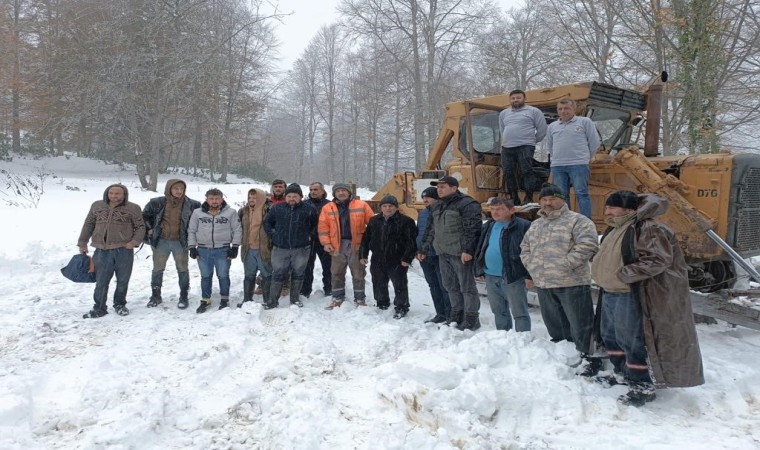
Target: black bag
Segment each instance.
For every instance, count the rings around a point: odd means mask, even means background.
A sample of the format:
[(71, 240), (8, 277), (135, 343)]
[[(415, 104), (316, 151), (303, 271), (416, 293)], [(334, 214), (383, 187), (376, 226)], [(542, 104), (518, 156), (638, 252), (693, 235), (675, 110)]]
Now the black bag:
[(63, 276), (72, 281), (80, 283), (92, 283), (96, 282), (96, 276), (94, 270), (91, 271), (91, 258), (85, 254), (78, 254), (73, 256), (67, 265), (60, 270)]

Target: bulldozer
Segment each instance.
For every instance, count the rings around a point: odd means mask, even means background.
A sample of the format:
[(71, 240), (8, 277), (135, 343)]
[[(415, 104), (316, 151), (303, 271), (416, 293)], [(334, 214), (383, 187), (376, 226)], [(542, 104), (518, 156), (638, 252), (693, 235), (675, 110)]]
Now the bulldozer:
[[(692, 154), (662, 157), (658, 150), (663, 80), (657, 80), (642, 92), (597, 82), (583, 82), (526, 91), (526, 103), (541, 109), (548, 124), (557, 119), (556, 106), (559, 100), (569, 98), (577, 103), (576, 115), (589, 117), (595, 124), (602, 143), (590, 166), (589, 190), (592, 203), (592, 218), (601, 234), (606, 227), (604, 220), (604, 203), (610, 193), (623, 189), (641, 193), (654, 193), (671, 201), (669, 211), (658, 219), (674, 231), (690, 266), (689, 278), (692, 289), (709, 292), (733, 287), (736, 277), (736, 264), (757, 277), (757, 272), (744, 259), (760, 254), (760, 155), (745, 153)], [(396, 173), (372, 198), (377, 201), (389, 193), (399, 200), (401, 212), (415, 218), (424, 205), (420, 193), (445, 174), (458, 178), (462, 192), (481, 202), (486, 212), (490, 197), (506, 195), (500, 163), (501, 139), (499, 112), (510, 106), (507, 94), (447, 103), (442, 125), (422, 170)], [(542, 182), (549, 179), (549, 165), (544, 147), (538, 143), (533, 170)], [(535, 217), (538, 205), (517, 208), (520, 215)], [(577, 211), (577, 205), (572, 191), (567, 205)]]

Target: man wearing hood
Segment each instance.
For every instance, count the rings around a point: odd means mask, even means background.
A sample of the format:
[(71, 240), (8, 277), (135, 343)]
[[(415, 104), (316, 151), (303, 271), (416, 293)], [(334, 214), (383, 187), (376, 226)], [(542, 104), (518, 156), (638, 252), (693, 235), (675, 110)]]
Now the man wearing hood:
[(271, 253), (272, 245), (263, 227), (263, 222), (272, 205), (263, 190), (255, 189), (249, 189), (247, 196), (247, 202), (245, 207), (241, 208), (238, 212), (242, 227), (241, 258), (244, 265), (244, 295), (243, 302), (237, 305), (241, 307), (243, 303), (253, 301), (257, 272), (261, 273), (262, 281), (262, 292), (264, 304), (270, 304), (269, 295), (271, 288), (272, 273), (271, 260)]
[(139, 206), (128, 201), (128, 188), (120, 184), (113, 184), (104, 190), (103, 199), (92, 204), (85, 220), (78, 239), (78, 246), (81, 253), (85, 255), (88, 251), (87, 243), (91, 240), (91, 245), (96, 249), (92, 257), (96, 273), (96, 284), (94, 292), (94, 307), (83, 318), (98, 318), (107, 314), (107, 298), (110, 281), (115, 274), (117, 282), (113, 300), (114, 310), (123, 317), (130, 313), (126, 305), (126, 297), (134, 260), (134, 248), (140, 245), (145, 233), (145, 227)]
[(614, 368), (613, 375), (597, 378), (606, 385), (627, 384), (630, 392), (617, 398), (621, 404), (640, 406), (656, 398), (655, 387), (688, 387), (704, 384), (704, 377), (700, 351), (694, 324), (689, 291), (687, 266), (681, 249), (672, 230), (653, 219), (666, 212), (668, 205), (666, 200), (651, 194), (639, 196), (629, 191), (618, 191), (610, 195), (605, 204), (605, 220), (609, 227), (604, 233), (599, 250), (593, 260), (591, 267), (593, 278), (600, 287), (601, 315), (601, 337)]
[(180, 293), (178, 308), (183, 309), (188, 307), (189, 280), (187, 231), (190, 218), (193, 211), (200, 207), (200, 202), (186, 197), (186, 185), (184, 181), (177, 179), (169, 179), (165, 187), (164, 196), (152, 198), (144, 208), (142, 214), (146, 229), (146, 241), (152, 248), (153, 269), (151, 280), (152, 294), (146, 307), (155, 307), (162, 302), (162, 285), (164, 272), (169, 256), (173, 257), (178, 274)]
[(369, 220), (373, 217), (374, 213), (368, 204), (353, 196), (347, 184), (343, 183), (336, 183), (332, 190), (334, 199), (323, 207), (319, 217), (318, 232), (319, 240), (326, 253), (330, 254), (332, 258), (331, 265), (332, 302), (326, 309), (331, 310), (342, 305), (345, 298), (345, 283), (346, 269), (350, 268), (352, 277), (354, 293), (354, 301), (357, 306), (366, 306), (365, 282), (366, 270), (359, 260), (359, 252), (362, 240)]
[(201, 275), (201, 284), (202, 298), (196, 313), (204, 313), (211, 304), (212, 278), (216, 270), (221, 298), (219, 309), (223, 309), (229, 306), (230, 279), (229, 274), (232, 259), (236, 258), (238, 254), (238, 248), (242, 239), (242, 231), (237, 211), (226, 203), (223, 198), (223, 193), (219, 189), (213, 188), (206, 192), (206, 201), (192, 213), (188, 230), (188, 244), (190, 248), (190, 258), (197, 259)]
[(589, 377), (597, 374), (602, 365), (602, 360), (592, 357), (591, 340), (594, 316), (591, 288), (590, 260), (598, 250), (598, 236), (594, 223), (584, 215), (571, 211), (565, 203), (565, 194), (559, 187), (548, 184), (540, 190), (540, 205), (539, 218), (533, 222), (522, 241), (520, 258), (530, 274), (537, 291), (542, 316), (552, 341), (557, 342), (565, 340), (574, 343), (585, 363), (580, 375)]
[(285, 196), (286, 202), (274, 205), (264, 219), (264, 228), (273, 244), (271, 260), (272, 260), (273, 279), (271, 285), (269, 302), (264, 305), (265, 309), (276, 308), (286, 279), (291, 278), (290, 303), (299, 307), (303, 306), (300, 296), (301, 288), (306, 267), (317, 222), (317, 214), (315, 209), (309, 204), (302, 201), (303, 194), (300, 185), (293, 183), (287, 187)]
[[(319, 257), (322, 268), (322, 275), (323, 291), (325, 296), (331, 296), (331, 256), (325, 252), (318, 239), (314, 239), (304, 277), (304, 281), (301, 290), (301, 295), (309, 298), (312, 292), (313, 274), (316, 258)], [(315, 182), (309, 185), (309, 193), (306, 202), (312, 205), (316, 210), (318, 215), (321, 213), (322, 207), (328, 203), (327, 196), (324, 186), (321, 182)]]

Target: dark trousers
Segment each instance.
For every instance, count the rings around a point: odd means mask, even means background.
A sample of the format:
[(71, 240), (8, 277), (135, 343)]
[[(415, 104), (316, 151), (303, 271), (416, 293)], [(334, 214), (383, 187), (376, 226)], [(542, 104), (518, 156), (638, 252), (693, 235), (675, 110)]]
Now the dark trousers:
[(404, 267), (399, 264), (393, 267), (384, 267), (379, 263), (371, 263), (370, 270), (373, 286), (373, 292), (377, 306), (390, 306), (390, 301), (388, 287), (389, 281), (392, 282), (394, 289), (394, 306), (396, 310), (401, 310), (408, 311), (410, 306), (409, 300), (407, 272), (408, 268)]
[(544, 289), (537, 288), (541, 314), (550, 336), (553, 341), (558, 342), (564, 340), (574, 343), (577, 350), (584, 355), (589, 354), (594, 317), (593, 303), (589, 284), (569, 287)]
[[(522, 188), (526, 193), (526, 202), (532, 201), (529, 197), (536, 189), (536, 178), (533, 169), (532, 161), (535, 151), (535, 146), (531, 145), (525, 145), (513, 147), (502, 147), (501, 158), (501, 165), (503, 170), (505, 191), (509, 192), (513, 200), (519, 204), (518, 191)], [(522, 183), (518, 183), (517, 171), (518, 167), (521, 174)]]
[(625, 293), (613, 293), (603, 292), (602, 301), (601, 334), (604, 345), (617, 372), (621, 373), (629, 380), (635, 382), (651, 382), (647, 362), (647, 354), (643, 331), (641, 305), (631, 292)]
[(319, 257), (322, 269), (322, 277), (323, 289), (326, 294), (331, 292), (331, 263), (332, 259), (331, 255), (325, 252), (319, 242), (314, 242), (312, 245), (311, 250), (304, 275), (303, 283), (300, 294), (308, 297), (311, 293), (314, 276), (314, 270), (316, 258)]
[(437, 315), (446, 318), (450, 317), (451, 306), (448, 293), (444, 288), (439, 265), (439, 258), (436, 254), (435, 256), (427, 256), (420, 264), (426, 281), (429, 287), (435, 310)]
[(134, 253), (133, 249), (122, 248), (108, 250), (96, 249), (93, 255), (93, 260), (96, 272), (96, 283), (94, 293), (94, 309), (100, 311), (107, 311), (107, 299), (110, 282), (113, 276), (116, 276), (116, 286), (113, 303), (114, 307), (126, 305), (126, 297), (133, 266), (134, 258)]
[(448, 292), (451, 306), (452, 313), (463, 311), (465, 314), (477, 316), (479, 314), (480, 300), (475, 280), (473, 260), (463, 265), (460, 255), (439, 255), (439, 264), (444, 288)]
[(273, 281), (283, 283), (290, 278), (293, 280), (303, 280), (305, 270), (307, 265), (309, 253), (309, 247), (295, 248), (289, 249), (274, 247), (272, 251), (271, 262), (273, 274)]
[(151, 282), (151, 287), (162, 287), (163, 277), (169, 256), (173, 256), (178, 275), (180, 291), (186, 293), (189, 289), (189, 262), (187, 249), (177, 240), (168, 240), (160, 239), (157, 246), (152, 247), (153, 268)]

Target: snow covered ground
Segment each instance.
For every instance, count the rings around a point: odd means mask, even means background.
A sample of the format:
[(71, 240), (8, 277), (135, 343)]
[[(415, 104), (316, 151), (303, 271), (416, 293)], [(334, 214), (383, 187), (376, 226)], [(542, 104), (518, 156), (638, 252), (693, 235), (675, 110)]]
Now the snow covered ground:
[[(193, 311), (199, 300), (199, 271), (191, 260), (191, 309), (177, 310), (177, 279), (171, 263), (166, 270), (163, 307), (146, 309), (151, 268), (150, 247), (137, 253), (128, 298), (131, 315), (124, 318), (112, 313), (98, 320), (81, 318), (91, 307), (93, 285), (70, 283), (58, 271), (76, 251), (76, 239), (89, 206), (111, 182), (124, 182), (130, 189), (130, 200), (142, 206), (157, 193), (140, 191), (134, 172), (75, 157), (0, 163), (0, 168), (33, 176), (42, 168), (56, 176), (47, 178), (38, 209), (1, 204), (4, 240), (0, 252), (0, 449), (80, 448), (85, 449), (562, 449), (751, 449), (760, 447), (760, 333), (723, 324), (698, 326), (707, 382), (699, 388), (658, 390), (658, 400), (638, 409), (617, 404), (624, 387), (605, 388), (579, 379), (570, 365), (575, 359), (573, 346), (549, 342), (538, 309), (532, 309), (533, 333), (496, 332), (486, 300), (481, 309), (483, 328), (474, 334), (422, 323), (432, 315), (432, 304), (420, 268), (415, 264), (410, 274), (411, 312), (404, 320), (393, 320), (391, 312), (345, 305), (336, 311), (322, 309), (330, 301), (317, 293), (301, 309), (285, 307), (265, 312), (258, 303), (199, 315)], [(236, 207), (243, 202), (250, 183), (219, 186)], [(232, 272), (233, 304), (242, 296), (242, 264), (236, 259)], [(209, 182), (186, 177), (189, 196), (201, 200)]]

